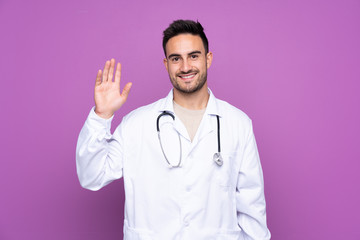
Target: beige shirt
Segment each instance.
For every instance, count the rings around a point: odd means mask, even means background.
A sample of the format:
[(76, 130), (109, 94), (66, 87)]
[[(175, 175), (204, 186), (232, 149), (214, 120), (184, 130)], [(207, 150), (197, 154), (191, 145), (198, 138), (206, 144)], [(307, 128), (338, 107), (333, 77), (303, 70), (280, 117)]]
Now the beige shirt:
[(179, 105), (174, 101), (173, 102), (173, 106), (175, 114), (181, 121), (185, 126), (192, 142), (194, 138), (203, 116), (205, 112), (206, 108), (199, 110), (191, 110), (183, 107)]

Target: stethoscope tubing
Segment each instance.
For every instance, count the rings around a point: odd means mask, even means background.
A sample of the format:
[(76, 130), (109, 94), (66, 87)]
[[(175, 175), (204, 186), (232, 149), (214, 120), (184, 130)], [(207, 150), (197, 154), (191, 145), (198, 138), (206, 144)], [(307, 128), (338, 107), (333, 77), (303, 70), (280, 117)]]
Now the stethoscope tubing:
[[(177, 165), (172, 165), (168, 159), (165, 153), (162, 143), (161, 139), (160, 132), (159, 122), (161, 117), (164, 116), (168, 115), (169, 116), (175, 121), (175, 117), (172, 113), (167, 111), (163, 111), (157, 118), (156, 124), (157, 134), (158, 132), (158, 137), (160, 144), (161, 149), (166, 161), (170, 167), (178, 167), (181, 165), (182, 157), (182, 147), (181, 140), (179, 132), (178, 135), (180, 146), (180, 158)], [(217, 138), (218, 148), (218, 152), (214, 154), (214, 160), (218, 166), (222, 166), (223, 162), (221, 155), (221, 151), (220, 134), (220, 122), (219, 115), (216, 115), (217, 119)]]
[(217, 132), (218, 146), (218, 152), (220, 155), (221, 151), (221, 149), (220, 145), (221, 147), (220, 140), (220, 124), (219, 115), (216, 115), (217, 119)]

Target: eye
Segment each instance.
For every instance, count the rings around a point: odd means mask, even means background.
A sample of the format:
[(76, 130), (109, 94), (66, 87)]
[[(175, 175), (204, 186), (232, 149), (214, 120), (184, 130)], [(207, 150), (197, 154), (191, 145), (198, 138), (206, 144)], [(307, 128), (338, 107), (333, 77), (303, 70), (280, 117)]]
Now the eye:
[(192, 55), (189, 57), (193, 60), (197, 59), (198, 57), (198, 55)]
[(177, 62), (181, 59), (178, 57), (174, 57), (170, 59), (172, 60), (170, 61), (175, 62)]

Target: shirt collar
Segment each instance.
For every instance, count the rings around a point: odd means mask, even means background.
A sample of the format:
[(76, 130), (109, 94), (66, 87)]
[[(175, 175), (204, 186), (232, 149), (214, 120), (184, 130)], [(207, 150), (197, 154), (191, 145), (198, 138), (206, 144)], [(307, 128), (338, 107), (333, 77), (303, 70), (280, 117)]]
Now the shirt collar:
[[(221, 118), (222, 114), (218, 106), (216, 97), (215, 97), (212, 92), (208, 87), (208, 91), (210, 95), (209, 98), (206, 109), (205, 114), (212, 115), (219, 115)], [(171, 89), (171, 90), (165, 99), (162, 106), (160, 107), (159, 111), (167, 111), (173, 113), (174, 113), (173, 104), (173, 89)]]

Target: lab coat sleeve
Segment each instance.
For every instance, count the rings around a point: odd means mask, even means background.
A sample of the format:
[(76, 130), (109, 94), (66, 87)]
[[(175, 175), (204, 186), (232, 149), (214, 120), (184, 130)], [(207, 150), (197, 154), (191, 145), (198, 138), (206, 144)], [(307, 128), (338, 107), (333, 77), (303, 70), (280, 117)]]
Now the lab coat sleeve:
[(100, 117), (94, 112), (94, 108), (92, 108), (88, 117), (79, 135), (76, 150), (76, 164), (78, 176), (81, 186), (87, 189), (95, 191), (110, 183), (112, 181), (122, 177), (123, 159), (123, 142), (121, 134), (121, 124), (111, 136), (110, 130), (112, 118), (108, 119), (104, 119)]
[(270, 233), (267, 227), (266, 218), (266, 208), (264, 190), (263, 175), (255, 138), (253, 132), (251, 120), (249, 120), (250, 122), (249, 132), (247, 134), (243, 155), (238, 177), (236, 193), (236, 200), (238, 224), (242, 230), (243, 240), (266, 240), (270, 239)]

